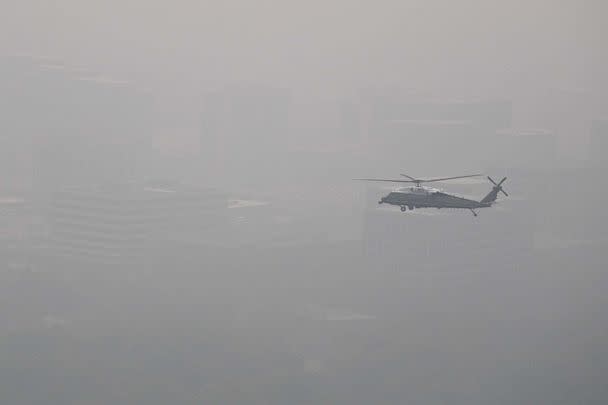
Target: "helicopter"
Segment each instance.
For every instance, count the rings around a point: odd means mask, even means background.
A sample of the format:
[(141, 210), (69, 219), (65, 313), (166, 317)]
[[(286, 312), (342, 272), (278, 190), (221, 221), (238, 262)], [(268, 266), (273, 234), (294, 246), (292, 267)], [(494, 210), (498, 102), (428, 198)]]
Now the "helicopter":
[(385, 196), (380, 199), (379, 204), (387, 204), (400, 206), (401, 211), (412, 210), (416, 208), (436, 208), (467, 209), (471, 211), (476, 218), (477, 214), (476, 209), (491, 207), (496, 202), (499, 191), (508, 197), (502, 186), (507, 178), (505, 177), (497, 183), (491, 177), (487, 176), (487, 178), (493, 185), (492, 190), (482, 199), (478, 201), (446, 193), (438, 189), (421, 185), (427, 183), (482, 176), (482, 174), (426, 179), (418, 179), (405, 174), (400, 175), (406, 179), (353, 179), (360, 181), (384, 182), (399, 183), (411, 183), (413, 186), (397, 188)]

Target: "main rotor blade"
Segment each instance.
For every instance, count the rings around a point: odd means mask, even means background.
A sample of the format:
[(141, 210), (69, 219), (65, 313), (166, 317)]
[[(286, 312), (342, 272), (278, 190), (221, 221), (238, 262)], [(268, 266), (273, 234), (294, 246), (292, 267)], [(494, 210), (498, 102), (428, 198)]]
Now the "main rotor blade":
[(404, 174), (400, 174), (400, 175), (409, 179), (415, 182), (417, 182), (417, 179), (414, 178), (408, 175)]
[(503, 184), (507, 179), (507, 177), (504, 177), (498, 184), (499, 186)]
[(499, 185), (489, 176), (487, 176), (487, 179), (496, 186)]
[(501, 186), (500, 190), (504, 195), (508, 197), (509, 196), (502, 188)]
[(414, 183), (414, 181), (407, 180), (393, 179), (379, 179), (361, 178), (357, 178), (359, 179), (354, 179), (352, 180), (359, 181), (363, 181), (382, 182), (403, 183)]
[(474, 175), (457, 176), (453, 177), (439, 178), (429, 179), (417, 180), (417, 182), (425, 183), (449, 180), (465, 178), (476, 177), (482, 176), (482, 174), (472, 174)]

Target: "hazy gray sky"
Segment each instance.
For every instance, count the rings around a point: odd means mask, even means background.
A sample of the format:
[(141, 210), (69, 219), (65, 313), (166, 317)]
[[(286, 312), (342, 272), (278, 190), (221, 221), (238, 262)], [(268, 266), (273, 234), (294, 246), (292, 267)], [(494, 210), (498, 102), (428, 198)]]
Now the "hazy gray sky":
[(0, 19), (2, 32), (0, 43), (2, 54), (20, 53), (48, 56), (96, 69), (157, 82), (161, 79), (171, 82), (217, 82), (238, 80), (274, 82), (293, 87), (301, 86), (314, 90), (343, 90), (385, 82), (462, 94), (466, 91), (474, 95), (501, 92), (515, 85), (560, 86), (579, 89), (604, 88), (605, 80), (597, 76), (606, 69), (606, 49), (601, 45), (606, 32), (603, 21), (607, 8), (602, 1), (441, 1), (270, 1), (118, 0), (98, 1), (63, 0), (33, 0), (27, 1), (5, 0)]
[[(510, 0), (300, 0), (205, 1), (185, 0), (0, 0), (0, 404), (121, 404), (394, 404), (413, 403), (488, 404), (599, 403), (608, 396), (608, 312), (606, 156), (608, 124), (594, 120), (606, 115), (608, 56), (607, 1)], [(394, 185), (354, 182), (351, 178), (409, 175), (423, 178), (483, 172), (497, 179), (508, 177), (501, 201), (475, 218), (467, 211), (417, 209), (405, 212), (377, 203)], [(452, 193), (480, 199), (492, 189), (484, 177), (471, 181), (437, 185)], [(593, 124), (597, 131), (593, 148), (588, 141)]]

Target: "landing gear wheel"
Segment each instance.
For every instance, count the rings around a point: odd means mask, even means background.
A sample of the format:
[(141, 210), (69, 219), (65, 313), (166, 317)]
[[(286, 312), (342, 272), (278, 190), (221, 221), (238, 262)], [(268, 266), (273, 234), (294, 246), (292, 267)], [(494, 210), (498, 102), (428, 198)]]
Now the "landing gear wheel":
[(401, 206), (400, 208), (402, 212), (405, 212), (407, 208), (406, 206)]

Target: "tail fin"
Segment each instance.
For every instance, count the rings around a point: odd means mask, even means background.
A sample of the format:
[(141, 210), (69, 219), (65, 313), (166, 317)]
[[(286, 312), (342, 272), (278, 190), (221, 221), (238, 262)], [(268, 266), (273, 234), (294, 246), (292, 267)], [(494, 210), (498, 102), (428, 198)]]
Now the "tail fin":
[(480, 203), (485, 204), (490, 204), (496, 201), (498, 193), (501, 192), (506, 196), (508, 196), (508, 194), (503, 190), (502, 185), (506, 180), (508, 178), (504, 177), (498, 184), (492, 178), (488, 177), (488, 178), (494, 185), (494, 186), (490, 192), (480, 201)]

